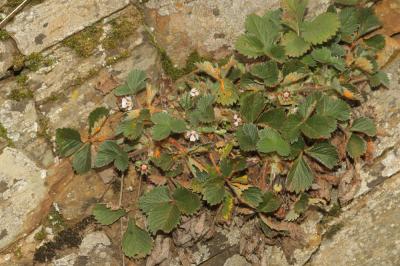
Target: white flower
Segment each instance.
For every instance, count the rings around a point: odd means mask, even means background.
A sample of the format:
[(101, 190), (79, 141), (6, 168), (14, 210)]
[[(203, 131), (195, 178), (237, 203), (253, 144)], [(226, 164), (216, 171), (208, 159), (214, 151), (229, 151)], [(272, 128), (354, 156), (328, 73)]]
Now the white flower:
[(190, 91), (190, 96), (193, 97), (199, 96), (200, 93), (198, 89), (196, 88), (192, 88)]
[(199, 134), (196, 131), (192, 130), (191, 131), (187, 131), (185, 137), (191, 141), (192, 142), (194, 142), (198, 141), (200, 137), (199, 138)]
[(126, 96), (121, 99), (121, 108), (124, 110), (128, 111), (132, 110), (133, 106), (133, 104), (131, 96)]
[(234, 126), (238, 127), (239, 125), (240, 123), (241, 125), (242, 119), (236, 114), (235, 113), (233, 118), (234, 122)]
[(291, 97), (291, 93), (288, 91), (284, 91), (282, 95), (284, 99), (289, 99)]

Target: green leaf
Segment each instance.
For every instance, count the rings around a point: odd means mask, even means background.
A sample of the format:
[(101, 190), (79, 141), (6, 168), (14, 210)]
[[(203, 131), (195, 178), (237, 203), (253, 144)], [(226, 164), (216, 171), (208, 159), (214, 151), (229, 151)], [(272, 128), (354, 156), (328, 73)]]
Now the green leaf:
[(284, 23), (296, 32), (299, 32), (299, 28), (301, 23), (303, 20), (308, 2), (308, 0), (283, 0), (282, 2), (281, 0), (281, 5), (284, 11), (283, 18)]
[(116, 132), (117, 135), (122, 133), (124, 137), (128, 138), (130, 140), (135, 140), (139, 138), (142, 135), (144, 127), (143, 122), (138, 120), (139, 119), (125, 119), (119, 124), (117, 129)]
[(329, 138), (330, 137), (332, 132), (336, 130), (337, 126), (336, 121), (334, 118), (328, 116), (324, 116), (317, 114), (316, 114), (312, 116), (301, 126), (301, 130), (305, 136), (306, 136), (313, 139), (325, 138)]
[(283, 156), (288, 156), (290, 152), (290, 146), (288, 142), (286, 142), (276, 130), (270, 128), (266, 128), (262, 130), (259, 132), (260, 138), (257, 144), (257, 150), (260, 152), (265, 153), (276, 152), (280, 155)]
[(196, 107), (196, 112), (201, 122), (208, 123), (212, 122), (215, 120), (215, 116), (213, 106), (213, 104), (215, 100), (213, 96), (209, 94), (205, 95), (204, 95), (199, 98)]
[(380, 50), (384, 48), (385, 46), (385, 38), (383, 35), (379, 34), (378, 34), (366, 39), (364, 39), (364, 43), (370, 47), (376, 49), (376, 50)]
[(310, 116), (314, 111), (318, 101), (320, 95), (314, 94), (310, 94), (305, 100), (305, 101), (301, 103), (298, 107), (298, 112), (303, 118), (303, 120), (305, 120), (309, 118)]
[(145, 256), (150, 254), (153, 247), (153, 241), (149, 233), (139, 227), (131, 220), (129, 220), (127, 229), (123, 235), (122, 244), (122, 250), (127, 257), (136, 258), (144, 258)]
[(365, 154), (367, 147), (367, 145), (364, 139), (353, 133), (350, 138), (347, 144), (346, 150), (350, 157), (354, 159), (358, 158), (364, 154)]
[(273, 108), (275, 109), (271, 109), (266, 112), (262, 113), (258, 120), (257, 119), (257, 123), (264, 123), (277, 130), (281, 128), (282, 126), (282, 121), (284, 121), (286, 117), (284, 108)]
[(311, 54), (311, 55), (314, 60), (323, 64), (327, 64), (331, 65), (340, 71), (344, 71), (345, 69), (345, 63), (343, 59), (336, 57), (332, 55), (332, 51), (326, 47), (315, 49), (314, 49)]
[(165, 233), (169, 233), (176, 228), (179, 223), (180, 219), (180, 211), (177, 206), (178, 205), (168, 202), (164, 202), (166, 203), (161, 203), (157, 206), (152, 209), (148, 214), (148, 223), (149, 229), (153, 234), (160, 230)]
[(285, 48), (286, 55), (290, 56), (291, 57), (299, 57), (306, 53), (311, 47), (310, 43), (306, 42), (303, 38), (299, 36), (294, 32), (288, 32), (283, 36), (282, 40), (282, 44)]
[(311, 147), (305, 150), (305, 153), (318, 161), (328, 168), (331, 169), (336, 165), (339, 159), (338, 153), (336, 147), (330, 144), (330, 143), (326, 141), (324, 142), (316, 143)]
[(72, 163), (73, 167), (77, 174), (82, 174), (88, 172), (91, 168), (91, 144), (87, 143), (79, 150), (74, 154)]
[(203, 197), (206, 202), (212, 206), (221, 203), (224, 198), (225, 194), (225, 189), (224, 184), (225, 186), (225, 180), (221, 177), (210, 177), (203, 185)]
[(244, 125), (238, 128), (236, 132), (236, 137), (238, 141), (240, 148), (244, 151), (252, 151), (256, 150), (256, 146), (257, 142), (259, 139), (257, 126), (253, 124), (244, 124)]
[(125, 84), (119, 87), (114, 90), (114, 94), (117, 96), (122, 96), (135, 94), (139, 92), (145, 88), (146, 84), (146, 74), (144, 71), (140, 70), (134, 70), (129, 73), (127, 80)]
[(240, 113), (243, 118), (245, 122), (251, 123), (255, 121), (258, 117), (264, 108), (265, 104), (265, 100), (263, 95), (260, 93), (250, 93), (242, 98), (240, 102)]
[(263, 196), (262, 192), (259, 188), (255, 187), (249, 187), (249, 188), (243, 191), (241, 195), (242, 200), (247, 204), (252, 207), (255, 208), (263, 201)]
[(257, 210), (261, 212), (268, 213), (276, 211), (280, 207), (281, 203), (280, 199), (272, 192), (268, 191), (267, 193), (266, 191), (262, 197), (262, 200), (259, 205), (258, 204)]
[(337, 14), (328, 12), (318, 15), (316, 18), (309, 22), (308, 21), (304, 22), (301, 28), (301, 35), (306, 41), (315, 45), (317, 44), (321, 44), (327, 41), (336, 34), (340, 26), (340, 22)]
[(95, 161), (95, 166), (98, 167), (96, 168), (105, 166), (111, 163), (112, 162), (114, 162), (114, 166), (120, 171), (125, 171), (128, 167), (129, 160), (128, 155), (125, 151), (121, 150), (123, 149), (115, 142), (110, 140), (104, 142), (99, 146), (99, 150)]
[(354, 40), (355, 36), (354, 35), (355, 33), (358, 29), (359, 25), (357, 15), (357, 11), (355, 8), (351, 7), (347, 7), (347, 8), (342, 9), (339, 14), (340, 23), (341, 25), (340, 29), (341, 35), (342, 40), (348, 43), (350, 43)]
[(154, 140), (159, 141), (160, 141), (168, 137), (171, 133), (171, 131), (169, 127), (165, 125), (160, 124), (156, 124), (158, 125), (153, 126), (151, 132), (151, 134)]
[(354, 121), (350, 130), (354, 132), (358, 132), (363, 133), (369, 136), (375, 136), (377, 131), (376, 128), (375, 123), (370, 118), (364, 117), (360, 117), (362, 118), (359, 118)]
[(306, 193), (302, 193), (299, 199), (294, 205), (294, 209), (296, 213), (301, 214), (306, 211), (309, 203), (309, 197)]
[(154, 164), (156, 166), (160, 168), (161, 170), (166, 171), (170, 170), (174, 163), (174, 161), (172, 155), (168, 153), (163, 153), (159, 156), (161, 157), (152, 157), (151, 160)]
[(345, 5), (355, 5), (362, 1), (363, 0), (334, 0), (335, 3)]
[(280, 131), (282, 132), (284, 138), (288, 140), (292, 143), (298, 139), (300, 135), (300, 130), (303, 124), (303, 121), (301, 115), (297, 114), (292, 114), (287, 117), (287, 118), (283, 123), (283, 125)]
[(73, 129), (67, 128), (61, 128), (56, 130), (56, 141), (55, 139), (58, 154), (63, 157), (67, 157), (71, 155), (81, 148), (83, 144), (81, 140), (79, 132)]
[(103, 118), (107, 117), (109, 115), (109, 111), (107, 108), (103, 107), (98, 107), (90, 113), (88, 118), (89, 124), (89, 133), (91, 133), (96, 123)]
[(159, 112), (152, 115), (151, 120), (155, 125), (152, 128), (152, 136), (154, 140), (159, 141), (164, 139), (168, 137), (172, 132), (175, 133), (181, 133), (185, 132), (186, 128), (186, 124), (184, 120), (179, 119), (172, 117), (168, 114), (164, 112)]
[(154, 188), (150, 191), (141, 196), (139, 200), (139, 207), (147, 214), (154, 208), (159, 206), (163, 203), (167, 203), (171, 200), (169, 196), (169, 192), (167, 187), (165, 186), (159, 186), (161, 187), (156, 187)]
[(180, 211), (184, 214), (191, 215), (197, 212), (201, 206), (201, 202), (200, 199), (197, 194), (196, 194), (185, 188), (180, 187), (182, 188), (177, 188), (174, 192), (172, 196), (175, 200), (178, 207)]
[(253, 66), (251, 70), (251, 74), (263, 80), (264, 80), (264, 84), (269, 87), (271, 87), (275, 86), (279, 83), (280, 75), (280, 71), (279, 71), (277, 63), (274, 61), (268, 61), (268, 62), (257, 64)]
[(378, 71), (378, 72), (371, 76), (369, 80), (372, 87), (377, 87), (381, 85), (386, 86), (384, 87), (389, 87), (390, 81), (386, 73), (382, 72), (383, 71)]
[(361, 8), (357, 10), (358, 16), (357, 15), (360, 25), (358, 33), (359, 37), (360, 37), (380, 27), (382, 25), (381, 24), (378, 18), (376, 17), (372, 8)]
[(341, 121), (345, 121), (349, 120), (350, 116), (351, 109), (349, 105), (344, 101), (343, 100), (327, 96), (323, 96), (318, 103), (316, 109), (317, 114), (324, 116), (329, 116)]
[(101, 223), (103, 225), (110, 225), (117, 221), (119, 219), (126, 214), (125, 210), (121, 209), (116, 210), (112, 210), (108, 208), (103, 204), (96, 204), (92, 212), (97, 222)]
[(287, 178), (287, 184), (289, 191), (294, 191), (297, 193), (303, 192), (309, 188), (312, 184), (314, 177), (311, 169), (307, 163), (304, 159), (302, 154), (300, 154), (293, 164), (292, 167), (289, 172)]
[(228, 221), (231, 219), (233, 211), (234, 205), (234, 197), (229, 193), (225, 193), (224, 199), (222, 205), (221, 212), (221, 216), (224, 221)]
[(257, 39), (257, 37), (249, 35), (241, 35), (237, 40), (235, 43), (235, 47), (237, 51), (241, 54), (246, 56), (250, 58), (255, 58), (264, 55), (263, 46), (262, 42), (261, 41)]

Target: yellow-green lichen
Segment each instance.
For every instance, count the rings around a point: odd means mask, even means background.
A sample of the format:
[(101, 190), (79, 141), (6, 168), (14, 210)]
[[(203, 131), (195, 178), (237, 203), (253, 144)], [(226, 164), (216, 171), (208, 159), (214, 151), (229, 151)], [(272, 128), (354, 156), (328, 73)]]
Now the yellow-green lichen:
[(3, 41), (9, 39), (10, 37), (9, 33), (5, 30), (4, 29), (0, 29), (0, 41)]
[(38, 122), (39, 128), (38, 126), (37, 136), (40, 137), (41, 137), (49, 141), (51, 141), (51, 136), (49, 133), (49, 120), (47, 117), (43, 116), (39, 118)]
[(33, 53), (25, 57), (24, 63), (27, 68), (32, 71), (36, 71), (40, 68), (42, 67), (46, 67), (50, 66), (54, 63), (54, 59), (47, 57), (46, 59), (42, 54), (38, 53)]
[(49, 227), (52, 228), (54, 233), (57, 233), (61, 231), (65, 228), (65, 223), (64, 219), (60, 213), (54, 208), (52, 208), (49, 213), (45, 222), (44, 225)]
[(39, 242), (44, 241), (42, 240), (46, 239), (47, 235), (47, 233), (44, 228), (40, 228), (42, 229), (34, 235), (34, 239)]
[(12, 140), (8, 137), (7, 129), (0, 123), (0, 140), (3, 139), (7, 144), (7, 146), (12, 147), (14, 146), (14, 144)]
[(16, 101), (22, 101), (28, 99), (32, 99), (34, 96), (33, 91), (32, 91), (28, 88), (27, 83), (28, 77), (25, 75), (20, 75), (16, 77), (16, 81), (18, 85), (18, 88), (13, 89), (8, 96), (8, 99)]
[(124, 52), (119, 53), (119, 54), (114, 56), (110, 56), (106, 58), (106, 65), (108, 66), (112, 65), (121, 60), (124, 59), (128, 58), (130, 56), (130, 52), (127, 50), (122, 51)]
[(86, 28), (80, 32), (75, 34), (68, 38), (63, 42), (66, 46), (72, 49), (80, 56), (84, 57), (88, 57), (93, 54), (97, 46), (99, 45), (100, 39), (103, 33), (103, 29), (100, 24), (96, 24)]
[(13, 59), (13, 67), (14, 71), (19, 71), (23, 69), (25, 65), (25, 57), (23, 55), (19, 54), (17, 55), (15, 55)]

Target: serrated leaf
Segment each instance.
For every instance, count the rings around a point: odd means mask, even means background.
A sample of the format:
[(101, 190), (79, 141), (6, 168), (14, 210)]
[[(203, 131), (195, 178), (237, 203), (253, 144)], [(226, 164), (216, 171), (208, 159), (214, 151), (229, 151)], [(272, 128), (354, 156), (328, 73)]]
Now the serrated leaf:
[(314, 111), (316, 107), (318, 101), (320, 97), (318, 94), (310, 94), (298, 107), (298, 112), (303, 118), (303, 120), (305, 120), (309, 118)]
[(123, 236), (122, 241), (122, 250), (127, 257), (136, 258), (142, 258), (150, 254), (153, 247), (153, 241), (151, 237), (148, 232), (144, 230), (139, 227), (131, 220), (129, 220), (127, 228)]
[(364, 43), (370, 47), (376, 49), (376, 50), (380, 50), (384, 48), (385, 46), (385, 37), (382, 35), (378, 34), (366, 39), (364, 39)]
[(376, 128), (375, 123), (370, 118), (364, 117), (360, 117), (362, 118), (359, 118), (354, 121), (350, 130), (354, 132), (358, 132), (363, 133), (369, 136), (375, 136), (377, 131)]
[(174, 162), (172, 155), (171, 155), (167, 153), (163, 153), (158, 157), (152, 157), (151, 160), (154, 164), (156, 166), (160, 168), (161, 170), (166, 171), (167, 171), (173, 166)]
[(264, 153), (277, 152), (279, 155), (284, 156), (288, 156), (290, 152), (290, 146), (288, 142), (286, 142), (276, 130), (270, 128), (266, 128), (262, 130), (261, 130), (259, 134), (260, 138), (258, 142), (257, 143), (257, 150), (260, 152)]
[(284, 12), (283, 15), (283, 19), (284, 23), (296, 32), (299, 32), (299, 26), (300, 24), (303, 20), (308, 2), (308, 0), (284, 0), (280, 2)]
[(354, 36), (356, 31), (358, 30), (359, 24), (357, 16), (357, 11), (355, 8), (351, 7), (347, 7), (347, 8), (342, 9), (339, 14), (340, 24), (341, 39), (346, 42), (350, 43), (354, 40), (355, 36)]
[(147, 214), (154, 208), (160, 205), (160, 204), (169, 202), (170, 200), (168, 188), (165, 186), (159, 186), (161, 187), (156, 187), (154, 188), (150, 191), (141, 196), (139, 200), (139, 207)]
[(263, 55), (264, 54), (263, 49), (263, 45), (261, 41), (256, 38), (258, 37), (247, 35), (241, 35), (239, 37), (235, 43), (235, 47), (237, 51), (241, 54), (246, 56), (250, 58), (255, 58)]
[(148, 223), (149, 229), (153, 234), (160, 230), (165, 233), (169, 233), (176, 228), (180, 221), (180, 211), (177, 206), (178, 205), (168, 202), (164, 202), (154, 207), (148, 214)]
[(107, 141), (103, 142), (99, 147), (99, 148), (95, 162), (95, 167), (102, 167), (114, 162), (114, 166), (119, 170), (121, 171), (125, 171), (128, 167), (129, 160), (128, 155), (116, 142), (107, 140), (109, 141)]
[(88, 118), (89, 124), (89, 133), (91, 133), (96, 123), (100, 121), (102, 119), (108, 116), (109, 112), (109, 111), (107, 108), (103, 107), (98, 107), (90, 113)]
[(212, 63), (207, 61), (203, 61), (205, 62), (198, 62), (195, 64), (197, 68), (201, 71), (205, 72), (206, 73), (212, 77), (217, 80), (220, 79), (220, 72), (218, 68), (214, 67)]
[(123, 134), (123, 136), (131, 140), (135, 140), (139, 138), (142, 135), (144, 126), (142, 121), (140, 121), (137, 119), (124, 119), (118, 126), (117, 131), (116, 129), (116, 134)]
[(311, 147), (305, 150), (305, 153), (324, 165), (325, 166), (330, 169), (332, 169), (337, 163), (339, 159), (338, 153), (336, 147), (330, 144), (330, 143), (326, 141), (324, 142), (316, 143)]
[(316, 114), (307, 119), (307, 121), (302, 125), (301, 126), (301, 130), (304, 135), (310, 138), (315, 139), (324, 138), (328, 138), (330, 137), (332, 132), (336, 130), (337, 126), (336, 120), (333, 118), (328, 116), (324, 116), (317, 114)]
[(77, 174), (82, 174), (88, 172), (91, 168), (91, 144), (87, 143), (80, 149), (74, 154), (72, 164), (74, 169)]
[(280, 71), (279, 71), (277, 63), (273, 61), (269, 61), (267, 62), (254, 65), (251, 69), (251, 74), (263, 80), (265, 85), (269, 87), (271, 87), (275, 86), (279, 83), (280, 75)]
[(340, 22), (337, 14), (328, 12), (319, 15), (311, 21), (307, 21), (302, 24), (301, 31), (301, 35), (306, 41), (315, 45), (317, 44), (321, 44), (327, 41), (335, 35), (339, 28)]
[(81, 148), (82, 144), (83, 146), (79, 132), (73, 129), (67, 128), (60, 128), (56, 130), (56, 141), (55, 139), (58, 154), (63, 157), (67, 157), (71, 155)]
[(289, 172), (287, 178), (287, 186), (289, 191), (294, 191), (297, 193), (303, 192), (308, 189), (311, 185), (313, 181), (314, 177), (312, 172), (309, 166), (305, 160), (304, 159), (302, 154), (300, 154), (293, 164), (292, 167)]
[(222, 206), (221, 211), (221, 216), (224, 221), (228, 221), (231, 219), (233, 211), (234, 205), (234, 197), (229, 193), (225, 193), (225, 195)]
[(267, 193), (266, 191), (262, 197), (262, 200), (259, 205), (258, 204), (257, 210), (261, 212), (268, 213), (276, 211), (280, 207), (281, 203), (280, 199), (272, 192), (268, 191)]
[(206, 202), (212, 206), (221, 203), (224, 198), (225, 194), (225, 189), (224, 184), (225, 186), (225, 180), (221, 177), (210, 177), (203, 185), (203, 197)]
[(382, 72), (383, 71), (378, 71), (378, 72), (371, 76), (369, 80), (372, 87), (377, 87), (381, 85), (388, 87), (390, 83), (390, 81), (386, 73)]
[(261, 190), (259, 188), (255, 187), (250, 187), (248, 188), (242, 192), (241, 197), (242, 200), (251, 207), (256, 208), (263, 200), (263, 194)]
[(116, 210), (112, 210), (108, 208), (103, 204), (96, 204), (92, 212), (97, 222), (101, 223), (103, 225), (110, 225), (117, 221), (119, 219), (126, 214), (125, 210), (121, 209)]
[(345, 71), (345, 63), (343, 59), (336, 57), (332, 55), (332, 51), (326, 47), (315, 49), (314, 49), (311, 54), (311, 55), (314, 60), (323, 64), (327, 64), (331, 65), (337, 69), (341, 71)]
[(119, 87), (114, 90), (114, 94), (117, 96), (122, 96), (135, 94), (139, 92), (145, 88), (146, 86), (146, 74), (144, 71), (140, 70), (132, 70), (128, 75), (127, 82), (126, 80), (125, 84)]
[(199, 98), (196, 107), (196, 111), (195, 111), (198, 115), (200, 121), (205, 123), (209, 123), (215, 120), (215, 116), (213, 106), (215, 99), (212, 95), (208, 94), (204, 95)]
[(300, 135), (300, 130), (303, 124), (303, 120), (300, 114), (292, 114), (287, 117), (287, 119), (283, 122), (283, 126), (280, 130), (282, 133), (284, 138), (288, 140), (291, 144), (292, 143), (298, 139)]
[(286, 55), (287, 55), (291, 57), (299, 57), (306, 53), (311, 47), (310, 43), (306, 42), (303, 38), (299, 36), (294, 32), (287, 32), (282, 38), (282, 44), (285, 48)]
[(219, 84), (221, 85), (217, 91), (217, 102), (222, 105), (225, 106), (230, 106), (237, 102), (239, 98), (238, 92), (237, 89), (230, 79), (223, 79), (223, 82)]
[(294, 209), (296, 213), (301, 214), (306, 211), (309, 203), (309, 197), (306, 193), (302, 193), (300, 197), (296, 203), (294, 205)]
[(316, 111), (319, 115), (332, 117), (338, 120), (343, 121), (347, 121), (350, 117), (351, 108), (350, 107), (347, 103), (340, 99), (335, 98), (327, 96), (323, 96), (318, 102), (316, 107)]
[(257, 119), (257, 123), (264, 123), (275, 129), (279, 130), (282, 126), (282, 121), (284, 121), (286, 117), (284, 108), (273, 108), (275, 109), (271, 109), (266, 112), (262, 113), (258, 120)]
[(357, 10), (358, 20), (360, 25), (358, 33), (359, 37), (360, 37), (380, 27), (381, 25), (378, 18), (376, 17), (372, 8), (361, 8)]
[(350, 138), (347, 144), (346, 150), (350, 157), (354, 159), (358, 158), (364, 154), (366, 153), (367, 147), (366, 141), (357, 135), (353, 133)]
[(155, 125), (152, 128), (152, 136), (154, 140), (158, 141), (162, 140), (166, 138), (172, 133), (181, 133), (185, 132), (186, 128), (186, 124), (184, 120), (179, 119), (175, 118), (164, 112), (159, 112), (152, 115), (151, 120)]
[(255, 121), (258, 117), (264, 108), (265, 106), (265, 101), (264, 96), (260, 93), (252, 93), (243, 97), (240, 102), (240, 113), (243, 118), (246, 122), (251, 123)]
[(196, 194), (185, 188), (177, 188), (174, 192), (172, 196), (172, 197), (175, 201), (180, 211), (184, 214), (191, 215), (198, 211), (201, 206), (201, 202), (200, 199), (197, 194)]
[(256, 150), (256, 146), (259, 139), (258, 131), (257, 127), (253, 124), (244, 124), (243, 126), (239, 127), (237, 131), (236, 132), (236, 137), (238, 141), (240, 148), (244, 151), (252, 151)]

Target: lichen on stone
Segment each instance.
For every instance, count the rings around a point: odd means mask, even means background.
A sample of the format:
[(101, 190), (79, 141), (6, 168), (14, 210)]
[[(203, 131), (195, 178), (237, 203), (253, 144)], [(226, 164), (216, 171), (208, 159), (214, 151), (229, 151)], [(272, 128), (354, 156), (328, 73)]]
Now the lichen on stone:
[(68, 47), (72, 49), (80, 56), (84, 57), (88, 57), (93, 54), (96, 48), (100, 44), (100, 39), (103, 33), (103, 29), (99, 23), (90, 26), (66, 39), (63, 43)]

